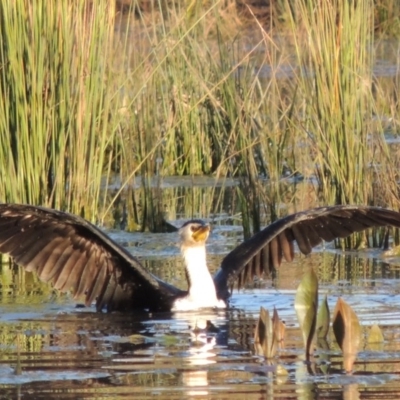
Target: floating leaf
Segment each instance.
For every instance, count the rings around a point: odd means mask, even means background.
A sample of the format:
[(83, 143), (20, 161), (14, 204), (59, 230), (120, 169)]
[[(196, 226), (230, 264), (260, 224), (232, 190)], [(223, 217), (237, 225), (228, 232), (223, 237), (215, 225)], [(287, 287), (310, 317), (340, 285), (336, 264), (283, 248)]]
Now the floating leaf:
[(330, 312), (327, 297), (326, 295), (318, 310), (317, 316), (316, 331), (317, 336), (320, 340), (320, 338), (324, 339), (326, 338), (329, 331), (330, 319)]
[(128, 341), (134, 344), (141, 344), (145, 343), (147, 338), (143, 335), (139, 334), (134, 334), (127, 337)]
[(384, 338), (381, 330), (378, 325), (374, 324), (370, 329), (369, 331), (367, 348), (370, 350), (375, 351), (383, 351)]
[(179, 339), (175, 336), (177, 335), (168, 334), (166, 334), (162, 336), (157, 339), (162, 343), (163, 346), (175, 346), (179, 341)]
[(318, 298), (318, 280), (315, 273), (312, 269), (304, 275), (296, 292), (295, 303), (295, 309), (302, 333), (307, 356), (311, 353), (311, 346), (312, 346), (315, 333)]
[(368, 338), (368, 342), (369, 344), (374, 343), (383, 343), (384, 341), (383, 333), (382, 332), (380, 328), (377, 324), (373, 324), (369, 332)]
[(280, 364), (276, 364), (278, 365), (274, 365), (275, 369), (274, 376), (274, 383), (279, 386), (284, 385), (289, 381), (287, 380), (291, 378), (290, 377), (288, 370), (285, 367)]
[(336, 340), (344, 355), (344, 368), (346, 372), (351, 372), (359, 347), (361, 334), (361, 327), (357, 316), (352, 309), (343, 299), (339, 298), (335, 307), (332, 326)]
[(271, 358), (275, 356), (277, 349), (277, 341), (275, 333), (273, 327), (273, 323), (269, 315), (269, 312), (262, 307), (260, 307), (260, 315), (256, 326), (254, 338), (254, 345), (256, 354), (262, 355), (266, 358)]

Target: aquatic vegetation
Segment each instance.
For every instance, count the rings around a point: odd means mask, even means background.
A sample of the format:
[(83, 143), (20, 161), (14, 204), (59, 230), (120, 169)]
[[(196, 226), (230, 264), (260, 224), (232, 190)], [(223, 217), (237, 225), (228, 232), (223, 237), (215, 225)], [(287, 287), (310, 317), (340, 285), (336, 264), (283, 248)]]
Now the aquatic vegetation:
[(316, 329), (318, 302), (318, 279), (313, 269), (305, 273), (296, 292), (295, 303), (295, 309), (302, 333), (306, 356), (309, 357), (313, 350)]
[[(269, 31), (254, 13), (251, 34), (247, 35), (233, 1), (193, 2), (184, 6), (176, 2), (144, 12), (139, 2), (133, 0), (131, 8), (116, 9), (114, 2), (71, 2), (67, 4), (6, 0), (0, 6), (1, 29), (0, 76), (0, 167), (9, 173), (0, 176), (1, 200), (52, 206), (81, 214), (94, 221), (104, 222), (135, 178), (145, 190), (145, 199), (135, 206), (134, 227), (156, 229), (163, 213), (162, 178), (173, 175), (232, 177), (240, 178), (243, 220), (249, 233), (260, 229), (260, 214), (273, 220), (287, 213), (284, 203), (297, 209), (308, 207), (310, 199), (294, 195), (289, 187), (303, 179), (310, 183), (309, 195), (318, 204), (354, 203), (383, 205), (396, 208), (398, 202), (397, 183), (400, 157), (393, 156), (394, 149), (388, 146), (384, 133), (389, 128), (397, 134), (396, 99), (398, 86), (395, 79), (378, 80), (372, 73), (374, 32), (372, 20), (374, 5), (372, 1), (352, 4), (332, 2), (322, 4), (316, 9), (306, 0), (296, 3), (295, 13), (289, 1), (280, 2), (275, 14), (285, 25), (273, 23)], [(120, 182), (112, 196), (104, 194), (114, 181)], [(205, 217), (214, 211), (207, 208)], [(187, 214), (199, 212), (193, 208)]]
[[(320, 350), (318, 355), (320, 359), (317, 363), (320, 369), (325, 369), (323, 365), (324, 351), (329, 350), (329, 345), (326, 340), (331, 324), (327, 296), (321, 304), (317, 314), (318, 298), (318, 279), (314, 270), (310, 269), (302, 278), (297, 288), (294, 306), (302, 335), (306, 359), (312, 372), (311, 359), (314, 355), (315, 349)], [(339, 296), (332, 317), (332, 329), (337, 343), (343, 354), (343, 370), (347, 373), (352, 373), (362, 339), (362, 328), (358, 317), (352, 308)], [(275, 309), (274, 318), (270, 319), (268, 310), (262, 307), (256, 324), (254, 336), (254, 350), (256, 355), (263, 356), (269, 361), (277, 356), (278, 344), (278, 338), (284, 343), (284, 330)], [(366, 340), (371, 349), (377, 349), (384, 341), (383, 333), (377, 324), (373, 324), (369, 330)]]

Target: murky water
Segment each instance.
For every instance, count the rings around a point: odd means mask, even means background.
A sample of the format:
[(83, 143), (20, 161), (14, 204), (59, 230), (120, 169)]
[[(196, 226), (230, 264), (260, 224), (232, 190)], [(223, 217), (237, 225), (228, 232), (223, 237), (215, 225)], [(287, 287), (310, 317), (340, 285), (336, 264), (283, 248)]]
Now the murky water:
[[(172, 399), (195, 398), (205, 399), (316, 398), (322, 399), (397, 398), (400, 393), (400, 259), (379, 259), (380, 252), (364, 251), (358, 257), (354, 254), (339, 255), (332, 250), (321, 250), (308, 257), (300, 257), (292, 265), (284, 264), (274, 281), (262, 281), (240, 293), (234, 292), (230, 310), (221, 312), (211, 311), (155, 315), (98, 314), (89, 309), (77, 308), (68, 295), (55, 295), (49, 288), (26, 273), (3, 266), (0, 313), (0, 398), (9, 399), (64, 399), (147, 398)], [(327, 293), (331, 309), (340, 295), (357, 311), (366, 336), (371, 325), (377, 322), (383, 330), (385, 343), (373, 346), (364, 342), (352, 375), (343, 375), (341, 354), (330, 333), (328, 350), (318, 350), (312, 363), (305, 364), (302, 341), (293, 306), (295, 290), (304, 272), (311, 267), (318, 271), (321, 298)], [(177, 246), (176, 234), (132, 234), (111, 232), (112, 236), (142, 258), (147, 267), (173, 284), (184, 287), (185, 280)], [(286, 325), (285, 346), (274, 361), (268, 362), (254, 355), (252, 345), (255, 322), (261, 305), (272, 311), (275, 306)], [(235, 228), (215, 227), (209, 248), (211, 269), (216, 269), (224, 253), (237, 242), (240, 232)], [(152, 244), (155, 238), (157, 243), (156, 256)]]

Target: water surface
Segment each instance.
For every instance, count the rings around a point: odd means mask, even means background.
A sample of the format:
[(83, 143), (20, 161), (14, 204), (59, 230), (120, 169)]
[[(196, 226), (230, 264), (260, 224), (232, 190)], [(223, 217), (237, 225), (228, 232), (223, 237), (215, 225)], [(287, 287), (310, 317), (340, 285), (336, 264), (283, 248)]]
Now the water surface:
[[(383, 259), (380, 251), (366, 251), (344, 255), (333, 250), (321, 248), (311, 256), (300, 257), (292, 264), (283, 264), (275, 279), (259, 281), (244, 291), (233, 293), (230, 310), (167, 314), (147, 314), (97, 313), (92, 309), (78, 308), (68, 295), (58, 295), (29, 274), (3, 264), (0, 312), (0, 398), (59, 399), (124, 398), (163, 399), (202, 398), (210, 399), (315, 398), (317, 392), (319, 398), (396, 398), (399, 384), (400, 360), (400, 295), (399, 291), (400, 259)], [(302, 341), (293, 306), (295, 290), (304, 272), (311, 267), (318, 271), (320, 286), (320, 300), (327, 293), (331, 309), (340, 295), (356, 310), (363, 327), (365, 338), (371, 325), (377, 322), (383, 330), (386, 342), (373, 346), (364, 340), (352, 375), (343, 374), (341, 353), (330, 333), (328, 350), (318, 350), (311, 364), (304, 362)], [(176, 234), (133, 234), (114, 231), (110, 235), (140, 257), (151, 271), (178, 286), (185, 287), (185, 279), (177, 245)], [(253, 354), (253, 331), (261, 305), (271, 311), (275, 307), (286, 325), (285, 346), (274, 360), (268, 362)], [(215, 270), (224, 254), (239, 240), (239, 229), (220, 226), (213, 231), (209, 248), (211, 269)]]

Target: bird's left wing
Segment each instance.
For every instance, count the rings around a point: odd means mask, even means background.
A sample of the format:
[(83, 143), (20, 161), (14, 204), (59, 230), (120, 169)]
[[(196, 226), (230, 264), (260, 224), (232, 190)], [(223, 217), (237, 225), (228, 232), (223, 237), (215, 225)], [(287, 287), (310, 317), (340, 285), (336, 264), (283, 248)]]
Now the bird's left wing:
[(67, 213), (35, 206), (14, 204), (0, 204), (0, 253), (7, 254), (27, 270), (36, 272), (41, 280), (53, 283), (54, 287), (61, 291), (73, 291), (75, 298), (83, 298), (87, 306), (96, 301), (97, 309), (133, 309), (170, 310), (173, 301), (182, 291), (162, 281), (147, 271), (136, 258), (112, 240), (99, 229), (84, 219)]
[(252, 281), (254, 277), (271, 271), (279, 267), (283, 258), (287, 261), (292, 261), (294, 256), (294, 243), (297, 243), (299, 250), (304, 254), (309, 254), (313, 248), (323, 241), (331, 241), (337, 238), (344, 238), (355, 232), (358, 232), (371, 227), (392, 226), (400, 228), (400, 213), (390, 210), (377, 207), (359, 206), (344, 206), (323, 207), (293, 214), (278, 220), (239, 245), (224, 258), (220, 268), (214, 276), (214, 280), (217, 292), (219, 298), (225, 299), (229, 297), (230, 289), (237, 280), (239, 289), (247, 282)]

